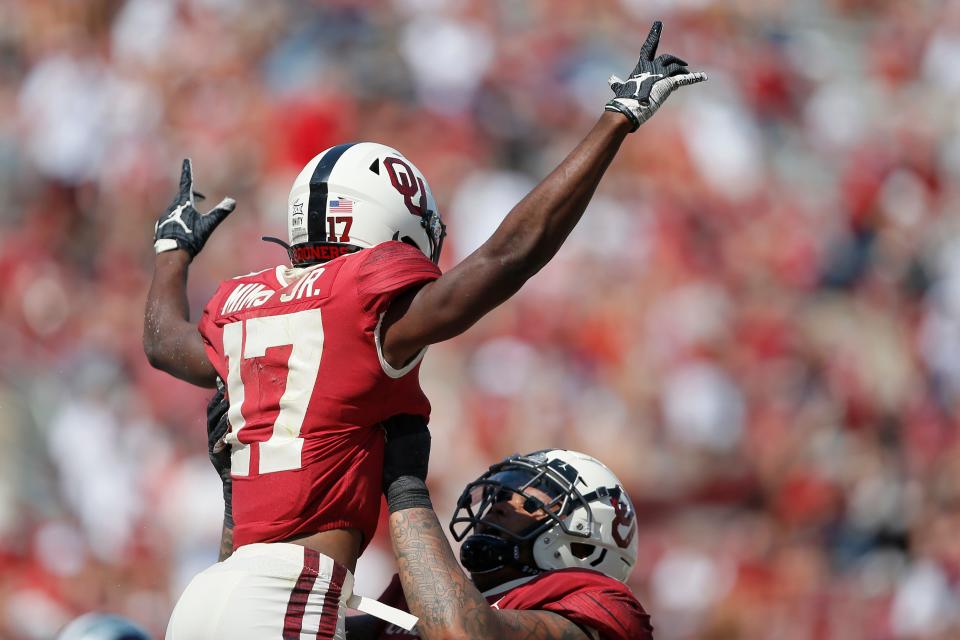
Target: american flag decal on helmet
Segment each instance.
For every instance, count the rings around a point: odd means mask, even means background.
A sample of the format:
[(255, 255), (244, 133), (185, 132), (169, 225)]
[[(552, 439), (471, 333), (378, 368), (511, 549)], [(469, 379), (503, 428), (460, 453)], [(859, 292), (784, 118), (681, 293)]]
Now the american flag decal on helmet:
[(333, 214), (337, 213), (342, 214), (353, 214), (353, 201), (347, 198), (329, 199), (329, 213)]

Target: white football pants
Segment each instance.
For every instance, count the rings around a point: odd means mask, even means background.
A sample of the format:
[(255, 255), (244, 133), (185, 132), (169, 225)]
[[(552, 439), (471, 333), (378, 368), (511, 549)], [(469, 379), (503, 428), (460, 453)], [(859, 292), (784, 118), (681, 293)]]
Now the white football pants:
[(345, 640), (346, 603), (352, 594), (354, 576), (344, 567), (327, 556), (298, 545), (286, 543), (257, 544), (242, 546), (227, 559), (208, 568), (193, 578), (176, 604), (166, 631), (166, 640), (209, 640), (218, 639), (241, 640)]

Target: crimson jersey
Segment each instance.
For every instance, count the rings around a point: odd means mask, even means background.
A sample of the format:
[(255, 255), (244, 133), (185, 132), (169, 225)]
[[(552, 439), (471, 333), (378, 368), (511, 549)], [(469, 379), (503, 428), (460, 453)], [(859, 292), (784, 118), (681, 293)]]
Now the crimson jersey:
[(337, 528), (358, 528), (364, 535), (364, 546), (374, 536), (379, 512), (384, 438), (376, 424), (396, 414), (430, 415), (430, 404), (420, 388), (418, 373), (421, 354), (401, 370), (392, 369), (379, 354), (377, 329), (381, 316), (397, 293), (437, 278), (441, 272), (418, 249), (400, 242), (389, 242), (306, 269), (288, 283), (282, 266), (224, 281), (206, 306), (199, 326), (210, 360), (227, 386), (231, 432), (234, 545), (280, 541)]
[[(595, 571), (580, 569), (560, 569), (546, 572), (535, 577), (511, 582), (491, 590), (484, 594), (491, 606), (501, 609), (551, 611), (577, 624), (593, 637), (602, 640), (652, 640), (653, 632), (650, 617), (628, 587), (619, 581)], [(379, 601), (408, 612), (399, 576), (395, 576)], [(376, 637), (380, 640), (414, 640), (419, 638), (415, 631), (409, 632), (399, 627), (384, 623)]]

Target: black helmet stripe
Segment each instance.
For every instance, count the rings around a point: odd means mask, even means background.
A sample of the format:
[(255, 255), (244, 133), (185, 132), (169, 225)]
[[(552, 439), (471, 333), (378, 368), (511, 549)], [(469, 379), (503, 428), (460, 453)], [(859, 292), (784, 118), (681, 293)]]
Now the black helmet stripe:
[(326, 217), (328, 190), (328, 180), (334, 167), (346, 150), (357, 143), (345, 143), (331, 148), (320, 160), (316, 166), (310, 180), (310, 192), (307, 210), (307, 222), (308, 238), (310, 242), (325, 242), (327, 238), (327, 230)]

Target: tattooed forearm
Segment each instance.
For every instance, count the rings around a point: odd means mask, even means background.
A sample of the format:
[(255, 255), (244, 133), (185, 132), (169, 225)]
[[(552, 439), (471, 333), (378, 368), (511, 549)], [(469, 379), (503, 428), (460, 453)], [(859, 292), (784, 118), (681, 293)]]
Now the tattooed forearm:
[(489, 636), (485, 634), (495, 622), (491, 623), (492, 610), (458, 565), (435, 514), (430, 509), (414, 508), (396, 512), (390, 515), (391, 536), (398, 561), (401, 581), (411, 612), (419, 617), (418, 630), (424, 640), (459, 634), (465, 636), (467, 619), (474, 630), (468, 637), (481, 639)]
[(224, 524), (222, 532), (220, 547), (218, 560), (223, 561), (231, 555), (233, 550), (233, 530), (225, 525)]
[(392, 513), (390, 517), (390, 533), (398, 563), (401, 582), (411, 613), (419, 617), (418, 630), (422, 640), (445, 638), (468, 638), (475, 640), (587, 640), (587, 636), (573, 623), (559, 615), (545, 611), (503, 611), (491, 608), (460, 567), (433, 511), (425, 508), (411, 508)]

